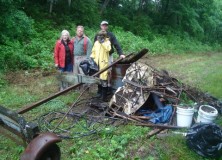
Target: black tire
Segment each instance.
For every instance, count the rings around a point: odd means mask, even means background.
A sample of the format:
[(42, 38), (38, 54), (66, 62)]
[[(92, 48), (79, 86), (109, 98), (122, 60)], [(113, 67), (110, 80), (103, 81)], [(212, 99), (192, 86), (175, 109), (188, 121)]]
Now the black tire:
[(37, 160), (60, 160), (61, 156), (60, 147), (59, 149), (58, 145), (54, 144), (50, 146)]

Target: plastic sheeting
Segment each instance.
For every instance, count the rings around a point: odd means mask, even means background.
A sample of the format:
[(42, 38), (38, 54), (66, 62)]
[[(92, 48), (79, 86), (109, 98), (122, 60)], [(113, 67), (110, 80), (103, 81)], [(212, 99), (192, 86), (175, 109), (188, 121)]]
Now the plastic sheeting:
[(212, 123), (213, 124), (196, 124), (190, 128), (186, 138), (187, 138), (187, 142), (188, 146), (192, 149), (197, 153), (202, 156), (212, 158), (217, 158), (222, 157), (222, 129), (218, 126), (217, 125)]
[(99, 69), (97, 65), (92, 58), (88, 58), (90, 59), (82, 60), (84, 61), (80, 62), (79, 66), (82, 70), (85, 75), (89, 75), (90, 76), (94, 74), (99, 71)]
[[(150, 111), (151, 112), (151, 111), (152, 110), (139, 110), (139, 113), (143, 115), (143, 116), (147, 116), (152, 118), (148, 120), (153, 123), (165, 123), (169, 122), (171, 116), (173, 111), (172, 106), (168, 105), (162, 108), (158, 109), (155, 111), (154, 112), (152, 111), (152, 113), (145, 113), (146, 112)], [(144, 112), (145, 114), (143, 114)]]

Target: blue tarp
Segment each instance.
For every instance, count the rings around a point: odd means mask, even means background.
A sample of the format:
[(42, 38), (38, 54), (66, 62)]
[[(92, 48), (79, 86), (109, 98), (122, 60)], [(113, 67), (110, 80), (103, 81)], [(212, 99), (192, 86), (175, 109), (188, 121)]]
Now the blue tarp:
[[(168, 105), (164, 106), (157, 95), (153, 93), (152, 93), (149, 95), (153, 97), (152, 98), (157, 107), (157, 110), (153, 111), (149, 109), (145, 110), (147, 109), (140, 109), (138, 112), (144, 116), (152, 117), (152, 118), (148, 120), (153, 123), (164, 123), (169, 122), (171, 116), (173, 111), (173, 109), (171, 105)], [(147, 112), (151, 112), (149, 113), (147, 115)]]
[[(171, 115), (173, 111), (172, 106), (170, 105), (168, 105), (164, 107), (156, 110), (157, 111), (146, 110), (142, 109), (144, 110), (139, 110), (139, 113), (143, 115), (144, 116), (152, 117), (153, 118), (149, 119), (150, 122), (155, 123), (164, 123), (169, 122)], [(144, 112), (146, 112), (153, 112), (148, 114), (146, 113)], [(143, 112), (145, 113), (144, 115)]]

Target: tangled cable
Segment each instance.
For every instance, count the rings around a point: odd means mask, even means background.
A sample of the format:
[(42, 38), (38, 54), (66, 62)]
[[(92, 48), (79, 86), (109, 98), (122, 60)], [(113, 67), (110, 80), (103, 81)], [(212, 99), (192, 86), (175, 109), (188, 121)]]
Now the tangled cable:
[[(107, 107), (97, 109), (99, 108), (94, 107), (93, 102), (98, 101), (96, 98), (92, 98), (88, 99), (83, 99), (79, 100), (75, 103), (75, 107), (80, 106), (87, 106), (87, 109), (86, 109), (80, 113), (77, 113), (73, 111), (71, 111), (68, 113), (56, 111), (46, 113), (38, 118), (38, 124), (42, 132), (43, 131), (47, 131), (56, 133), (56, 134), (62, 138), (68, 139), (84, 137), (85, 136), (89, 136), (94, 134), (98, 134), (104, 131), (107, 131), (107, 127), (112, 124), (117, 120), (119, 120), (119, 118), (115, 118), (107, 115)], [(63, 120), (62, 124), (57, 127), (59, 125), (57, 125), (61, 120), (62, 118)]]

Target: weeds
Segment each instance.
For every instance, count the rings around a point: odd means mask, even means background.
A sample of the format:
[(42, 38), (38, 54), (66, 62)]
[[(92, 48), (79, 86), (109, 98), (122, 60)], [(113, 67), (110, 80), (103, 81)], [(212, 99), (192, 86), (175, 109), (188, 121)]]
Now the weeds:
[[(155, 136), (149, 139), (146, 138), (147, 134), (150, 130), (149, 128), (135, 126), (131, 124), (117, 127), (108, 124), (101, 132), (92, 136), (70, 139), (65, 139), (59, 144), (61, 148), (63, 160), (72, 160), (111, 159), (135, 159), (156, 160), (181, 159), (202, 160), (204, 159), (188, 148), (184, 137), (170, 133), (173, 136), (170, 136), (159, 138)], [(29, 71), (25, 73), (23, 72), (19, 73), (13, 72), (12, 77), (7, 81), (8, 76), (0, 75), (3, 80), (3, 84), (0, 88), (0, 104), (13, 110), (18, 110), (23, 106), (46, 97), (58, 91), (57, 82), (54, 76), (42, 77)], [(219, 68), (220, 54), (212, 54), (210, 59), (208, 55), (197, 55), (188, 56), (190, 55), (170, 56), (162, 58), (160, 55), (156, 61), (161, 65), (158, 65), (160, 68), (164, 66), (172, 72), (177, 73), (178, 76), (187, 75), (184, 77), (178, 79), (183, 79), (183, 82), (187, 80), (186, 78), (196, 80), (204, 86), (210, 81), (211, 75)], [(31, 111), (28, 114), (24, 114), (26, 120), (32, 120), (46, 113), (56, 111), (67, 111), (67, 107), (71, 105), (79, 94), (74, 91), (68, 92), (70, 93), (59, 97)], [(17, 145), (12, 141), (6, 138), (1, 135), (0, 150), (0, 159), (13, 160), (17, 160), (23, 150), (23, 147)], [(217, 86), (212, 83), (208, 91), (214, 94), (219, 85)], [(220, 74), (215, 74), (215, 77), (212, 76), (216, 81), (220, 80)], [(74, 131), (83, 131), (83, 129), (77, 125)], [(196, 66), (198, 72), (189, 73), (190, 70), (194, 70)], [(147, 63), (150, 61), (155, 62), (155, 57), (152, 57), (152, 60), (146, 59)], [(216, 120), (216, 123), (221, 124), (221, 117)], [(206, 71), (207, 76), (199, 81), (199, 77), (203, 77)], [(221, 97), (221, 92), (218, 92), (217, 97)], [(190, 101), (184, 97), (186, 104)], [(199, 67), (199, 63), (204, 66)], [(179, 58), (181, 62), (177, 62)], [(67, 127), (65, 123), (63, 127)]]

